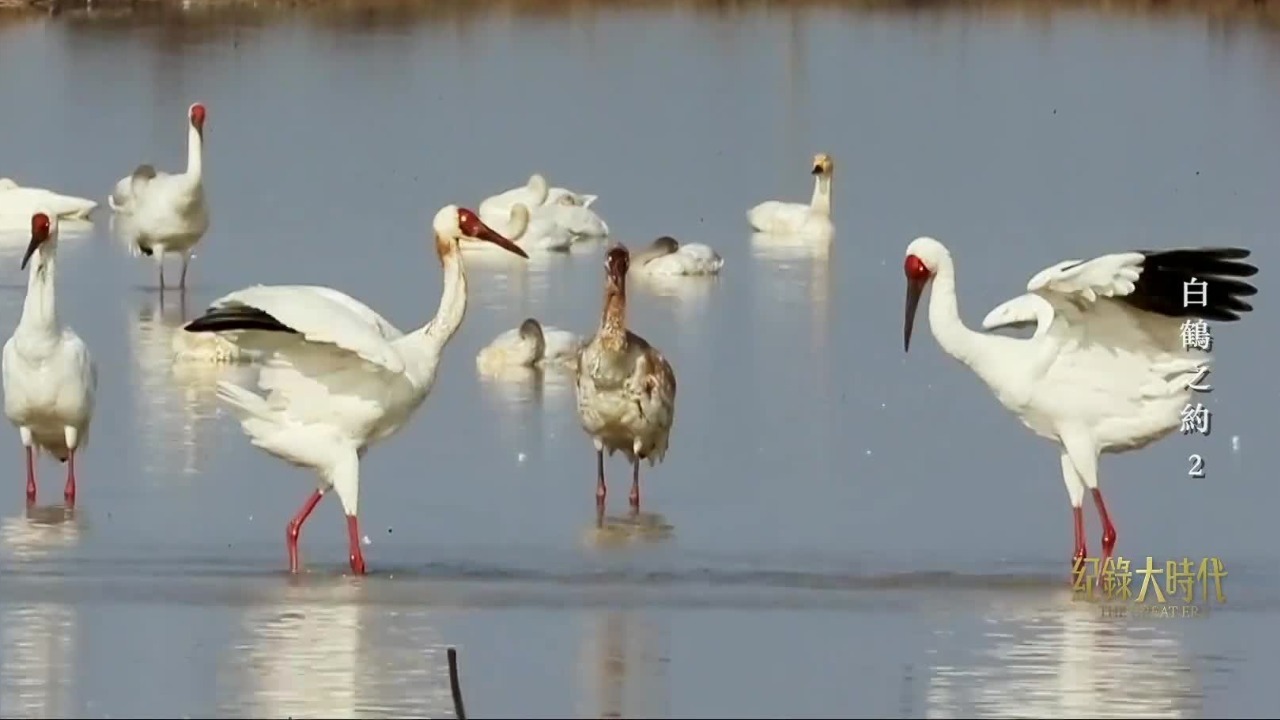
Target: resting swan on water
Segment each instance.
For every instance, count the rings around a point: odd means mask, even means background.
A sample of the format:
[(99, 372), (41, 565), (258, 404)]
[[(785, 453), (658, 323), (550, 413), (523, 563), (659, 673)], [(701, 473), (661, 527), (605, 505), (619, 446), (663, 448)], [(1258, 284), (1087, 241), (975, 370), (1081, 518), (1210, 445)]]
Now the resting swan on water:
[(550, 187), (545, 177), (539, 173), (534, 173), (525, 184), (491, 196), (482, 201), (477, 210), (482, 219), (487, 215), (501, 217), (506, 215), (514, 204), (521, 203), (533, 208), (567, 199), (569, 204), (587, 208), (599, 198), (595, 195), (577, 193), (562, 187)]
[(24, 227), (37, 211), (51, 213), (61, 220), (87, 219), (99, 203), (83, 198), (62, 194), (43, 188), (19, 186), (12, 178), (0, 178), (0, 217), (21, 219)]
[(577, 353), (584, 343), (583, 338), (571, 332), (552, 326), (542, 326), (535, 318), (528, 318), (517, 328), (503, 332), (477, 354), (476, 364), (481, 370), (516, 366), (521, 367), (540, 367), (553, 366), (570, 367), (576, 363)]
[(834, 235), (834, 225), (831, 218), (831, 188), (834, 170), (833, 158), (823, 152), (814, 156), (811, 173), (815, 178), (813, 195), (809, 204), (777, 201), (773, 200), (763, 202), (747, 211), (749, 224), (757, 231), (774, 235), (798, 235), (821, 241), (830, 240)]
[(698, 243), (681, 244), (670, 236), (663, 236), (658, 238), (646, 249), (632, 256), (630, 268), (631, 273), (640, 275), (687, 276), (717, 275), (725, 262), (710, 246)]

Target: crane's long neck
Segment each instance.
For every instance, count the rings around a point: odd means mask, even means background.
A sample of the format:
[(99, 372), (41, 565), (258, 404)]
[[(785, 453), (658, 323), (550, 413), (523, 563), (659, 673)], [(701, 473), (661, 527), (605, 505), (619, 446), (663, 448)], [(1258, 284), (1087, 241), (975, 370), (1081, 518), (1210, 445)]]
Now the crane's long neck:
[(414, 334), (416, 340), (428, 354), (438, 361), (439, 354), (458, 329), (464, 317), (467, 303), (467, 290), (465, 272), (462, 258), (456, 241), (437, 238), (437, 244), (443, 270), (443, 285), (440, 303), (433, 319)]
[(982, 349), (982, 335), (967, 328), (961, 319), (958, 310), (954, 265), (948, 256), (939, 264), (931, 285), (928, 316), (932, 334), (945, 352), (976, 370), (975, 363)]
[(30, 265), (27, 292), (18, 326), (22, 330), (44, 334), (54, 334), (59, 324), (57, 314), (54, 283), (56, 267), (56, 256), (51, 247), (47, 244), (36, 251), (36, 255)]
[(620, 350), (625, 346), (626, 334), (626, 300), (625, 277), (607, 279), (604, 304), (598, 336), (606, 348), (616, 351)]
[(190, 177), (193, 181), (199, 181), (202, 177), (202, 167), (203, 141), (201, 133), (197, 130), (194, 124), (189, 124), (188, 149), (188, 155), (186, 175)]
[(811, 209), (830, 216), (831, 210), (831, 191), (832, 177), (830, 173), (819, 175), (815, 177), (814, 189), (811, 201)]

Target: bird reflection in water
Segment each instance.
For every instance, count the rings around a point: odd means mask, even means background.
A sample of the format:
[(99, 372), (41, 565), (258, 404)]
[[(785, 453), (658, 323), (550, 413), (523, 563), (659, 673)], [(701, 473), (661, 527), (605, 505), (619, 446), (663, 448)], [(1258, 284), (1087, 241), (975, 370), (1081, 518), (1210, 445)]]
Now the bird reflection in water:
[(674, 536), (674, 526), (660, 513), (637, 510), (633, 508), (623, 515), (606, 515), (602, 506), (598, 504), (595, 515), (594, 525), (587, 530), (584, 536), (585, 543), (592, 548), (616, 548), (640, 544), (662, 542)]
[(675, 276), (652, 274), (634, 274), (627, 279), (636, 288), (648, 294), (654, 295), (662, 299), (664, 305), (669, 306), (683, 335), (696, 334), (698, 329), (691, 321), (695, 318), (704, 316), (711, 295), (715, 290), (719, 282), (718, 276)]
[(72, 547), (77, 544), (86, 525), (83, 512), (65, 504), (55, 504), (44, 506), (28, 506), (23, 515), (6, 518), (0, 523), (0, 541), (7, 556), (19, 561), (36, 559), (48, 555), (52, 550)]
[(1166, 625), (1119, 621), (1103, 617), (1097, 604), (1070, 601), (1068, 591), (1055, 591), (1049, 601), (1042, 597), (1038, 606), (998, 607), (990, 612), (980, 639), (940, 635), (927, 692), (928, 717), (1098, 717), (1177, 718), (1202, 716), (1202, 701), (1194, 671), (1183, 659), (1179, 640)]
[(74, 606), (54, 603), (7, 605), (0, 615), (0, 717), (10, 718), (25, 717), (72, 717), (83, 713), (83, 708), (73, 708), (73, 685), (76, 679), (75, 663), (77, 612)]
[(467, 286), (474, 302), (481, 307), (497, 308), (507, 312), (516, 307), (541, 306), (549, 293), (551, 275), (564, 267), (568, 257), (566, 252), (529, 252), (527, 260), (509, 253), (501, 252), (467, 252), (463, 257), (468, 272), (483, 279)]
[(406, 601), (399, 611), (391, 611), (372, 594), (379, 591), (351, 577), (301, 576), (271, 590), (274, 596), (265, 604), (248, 608), (243, 621), (245, 637), (231, 648), (221, 680), (220, 714), (259, 717), (451, 717), (453, 707), (447, 670), (446, 647), (428, 620), (427, 612)]
[(588, 614), (580, 671), (582, 675), (581, 701), (584, 705), (577, 714), (584, 717), (613, 718), (652, 718), (669, 716), (669, 648), (665, 631), (645, 621), (644, 615), (636, 611), (609, 609)]
[(175, 357), (175, 340), (182, 340), (184, 316), (178, 302), (165, 307), (159, 293), (148, 293), (134, 321), (130, 323), (129, 341), (134, 357), (136, 411), (146, 448), (144, 469), (153, 477), (166, 478), (176, 474), (193, 475), (201, 471), (208, 446), (207, 433), (212, 430), (210, 423), (220, 411), (216, 399), (216, 388), (218, 380), (239, 381), (253, 371), (249, 366), (239, 363), (217, 362), (205, 357)]
[[(485, 403), (494, 407), (504, 444), (525, 448), (545, 448), (554, 438), (557, 430), (545, 423), (548, 407), (563, 415), (571, 405), (573, 393), (573, 373), (571, 369), (553, 365), (544, 368), (508, 365), (477, 367), (482, 397)], [(559, 432), (566, 432), (568, 428), (561, 428)]]

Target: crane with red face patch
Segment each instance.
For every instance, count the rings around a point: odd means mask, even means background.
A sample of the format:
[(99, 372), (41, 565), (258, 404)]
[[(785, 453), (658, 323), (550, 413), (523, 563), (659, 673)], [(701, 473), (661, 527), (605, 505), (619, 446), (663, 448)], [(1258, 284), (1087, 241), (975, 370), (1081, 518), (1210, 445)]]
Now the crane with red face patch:
[(368, 306), (335, 289), (315, 286), (253, 286), (229, 294), (215, 301), (204, 315), (185, 325), (186, 332), (217, 332), (236, 345), (265, 358), (256, 384), (266, 395), (226, 381), (218, 383), (218, 397), (230, 407), (254, 445), (287, 462), (314, 470), (318, 476), (317, 488), (290, 523), (286, 534), (291, 572), (298, 572), (298, 539), (302, 525), (329, 489), (334, 489), (347, 517), (351, 568), (357, 575), (365, 572), (358, 527), (359, 460), (369, 447), (401, 430), (430, 392), (444, 348), (460, 326), (467, 306), (466, 274), (458, 241), (465, 237), (491, 242), (527, 259), (523, 250), (479, 220), (474, 212), (451, 204), (438, 212), (433, 221), (436, 250), (443, 267), (442, 297), (434, 318), (417, 330), (404, 334)]
[(189, 261), (194, 248), (209, 229), (209, 214), (203, 184), (203, 141), (207, 111), (202, 103), (193, 103), (188, 110), (188, 158), (185, 172), (173, 174), (157, 170), (152, 164), (141, 164), (131, 174), (119, 179), (108, 199), (110, 207), (116, 215), (115, 227), (127, 241), (131, 253), (154, 258), (158, 269), (160, 290), (164, 290), (163, 258), (167, 254), (178, 254), (183, 258), (179, 286), (184, 290)]
[(3, 382), (5, 415), (18, 428), (26, 455), (27, 475), (26, 498), (28, 506), (35, 505), (37, 492), (34, 450), (44, 450), (68, 465), (64, 497), (68, 507), (74, 506), (76, 495), (75, 457), (77, 451), (87, 445), (97, 386), (96, 366), (85, 343), (72, 329), (61, 324), (57, 315), (55, 285), (58, 217), (52, 212), (36, 212), (31, 219), (31, 238), (21, 263), (23, 269), (30, 267), (26, 297), (17, 327), (3, 348)]
[[(926, 286), (931, 286), (928, 316), (931, 332), (944, 351), (970, 368), (991, 388), (998, 400), (1034, 433), (1057, 443), (1075, 526), (1074, 569), (1087, 557), (1082, 506), (1086, 488), (1092, 493), (1103, 527), (1103, 561), (1112, 555), (1117, 536), (1098, 484), (1099, 455), (1140, 449), (1180, 429), (1194, 384), (1210, 361), (1208, 353), (1184, 344), (1183, 323), (1196, 320), (1231, 322), (1253, 308), (1243, 299), (1256, 294), (1256, 288), (1243, 280), (1256, 274), (1257, 268), (1243, 261), (1251, 253), (1240, 248), (1200, 248), (1160, 251), (1138, 250), (1058, 263), (1032, 276), (1025, 293), (994, 308), (983, 321), (983, 330), (1035, 325), (1033, 337), (1024, 339), (973, 331), (964, 325), (958, 313), (953, 259), (949, 251), (935, 239), (921, 236), (908, 245), (904, 267), (907, 283), (904, 350), (908, 349), (917, 306)], [(1187, 288), (1203, 289), (1203, 304), (1187, 303)]]

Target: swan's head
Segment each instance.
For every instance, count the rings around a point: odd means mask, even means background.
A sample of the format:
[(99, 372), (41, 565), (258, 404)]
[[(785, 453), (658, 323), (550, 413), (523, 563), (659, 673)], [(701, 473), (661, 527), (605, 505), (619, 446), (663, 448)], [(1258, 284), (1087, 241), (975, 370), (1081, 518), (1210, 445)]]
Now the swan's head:
[(189, 120), (191, 126), (203, 139), (203, 132), (206, 116), (206, 107), (202, 104), (198, 102), (191, 105), (188, 112)]
[(542, 337), (543, 331), (539, 322), (534, 318), (526, 318), (519, 327), (518, 333), (522, 338), (531, 339), (536, 339)]
[(36, 212), (31, 218), (31, 238), (21, 262), (21, 268), (25, 270), (34, 253), (42, 248), (56, 246), (58, 230), (57, 214), (46, 212)]
[(521, 339), (531, 342), (533, 345), (533, 351), (531, 360), (535, 361), (541, 358), (545, 351), (545, 338), (542, 326), (535, 318), (526, 318), (519, 327), (518, 333)]
[(606, 286), (612, 289), (622, 289), (624, 285), (630, 262), (630, 253), (624, 245), (617, 244), (606, 252), (605, 259)]
[(904, 323), (904, 351), (908, 351), (915, 317), (921, 296), (926, 285), (935, 275), (939, 267), (948, 256), (948, 251), (940, 242), (930, 237), (918, 237), (907, 246), (904, 270), (907, 283), (906, 305)]
[(818, 176), (828, 177), (832, 175), (834, 168), (834, 164), (832, 159), (827, 153), (819, 153), (814, 156), (811, 174)]
[(670, 236), (663, 236), (654, 240), (651, 246), (651, 250), (655, 253), (661, 255), (667, 255), (676, 253), (679, 249), (679, 242)]
[(504, 249), (527, 259), (527, 254), (517, 245), (484, 223), (473, 211), (452, 204), (444, 207), (434, 216), (432, 224), (437, 240), (437, 250), (442, 258), (457, 249), (457, 243), (462, 237), (471, 238), (492, 243)]

